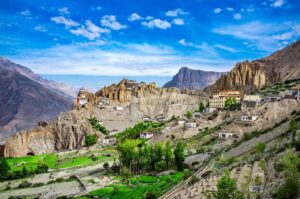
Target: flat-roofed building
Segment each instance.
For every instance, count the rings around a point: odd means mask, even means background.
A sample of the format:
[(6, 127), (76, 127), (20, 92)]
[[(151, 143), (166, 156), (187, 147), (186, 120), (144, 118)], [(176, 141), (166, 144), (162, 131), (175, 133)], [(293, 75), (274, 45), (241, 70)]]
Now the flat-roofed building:
[(212, 108), (224, 108), (225, 106), (226, 99), (232, 98), (230, 99), (236, 99), (237, 103), (240, 103), (241, 99), (241, 96), (239, 91), (221, 91), (223, 92), (215, 93), (209, 98), (209, 107)]

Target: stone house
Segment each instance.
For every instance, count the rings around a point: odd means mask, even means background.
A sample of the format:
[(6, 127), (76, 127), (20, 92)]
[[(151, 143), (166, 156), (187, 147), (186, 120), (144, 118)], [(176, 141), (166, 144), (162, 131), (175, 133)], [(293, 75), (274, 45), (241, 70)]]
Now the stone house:
[(143, 139), (149, 139), (153, 137), (155, 135), (153, 133), (149, 132), (141, 132), (140, 134), (140, 138)]
[(219, 133), (219, 136), (217, 136), (221, 139), (225, 139), (232, 138), (233, 137), (233, 133), (228, 133), (223, 132)]
[(119, 130), (117, 129), (111, 129), (113, 130), (109, 131), (109, 136), (113, 136), (119, 133)]
[(197, 126), (198, 125), (194, 122), (186, 122), (184, 125), (185, 128), (196, 128)]

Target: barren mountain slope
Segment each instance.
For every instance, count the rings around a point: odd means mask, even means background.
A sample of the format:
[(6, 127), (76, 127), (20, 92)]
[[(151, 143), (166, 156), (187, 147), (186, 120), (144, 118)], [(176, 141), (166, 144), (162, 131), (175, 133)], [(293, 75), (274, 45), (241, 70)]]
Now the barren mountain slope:
[(289, 46), (265, 58), (264, 58), (250, 62), (246, 61), (245, 62), (237, 63), (235, 67), (226, 75), (224, 75), (217, 81), (212, 85), (205, 88), (205, 91), (212, 92), (229, 89), (238, 89), (242, 90), (247, 93), (251, 91), (257, 90), (267, 85), (281, 81), (300, 78), (300, 41), (297, 41)]

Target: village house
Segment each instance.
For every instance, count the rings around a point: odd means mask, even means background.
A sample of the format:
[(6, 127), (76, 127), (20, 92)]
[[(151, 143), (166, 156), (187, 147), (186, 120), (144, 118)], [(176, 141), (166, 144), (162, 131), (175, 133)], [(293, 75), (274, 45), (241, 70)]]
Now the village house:
[(86, 90), (82, 89), (80, 89), (78, 94), (77, 101), (78, 105), (83, 106), (84, 106), (88, 103), (87, 92)]
[(108, 98), (102, 97), (99, 104), (102, 105), (109, 105), (110, 103)]
[(272, 102), (281, 101), (282, 99), (282, 97), (277, 95), (270, 95), (266, 97), (266, 101), (268, 102)]
[(186, 122), (184, 125), (185, 128), (196, 128), (197, 126), (197, 124), (193, 122)]
[(223, 132), (219, 133), (219, 136), (217, 136), (221, 139), (225, 139), (232, 138), (233, 137), (233, 133), (228, 133)]
[(105, 145), (115, 145), (116, 141), (116, 138), (105, 138), (104, 140), (103, 138), (102, 144)]
[(193, 115), (193, 117), (199, 117), (197, 118), (201, 117), (201, 113), (199, 112), (194, 112)]
[(298, 100), (300, 100), (300, 89), (298, 89), (296, 93), (295, 98)]
[(260, 104), (262, 101), (262, 100), (261, 96), (257, 95), (244, 95), (244, 97), (242, 101), (241, 109), (244, 110), (245, 110), (249, 108), (257, 108)]
[(109, 136), (113, 136), (119, 133), (119, 130), (117, 129), (111, 129), (113, 130), (109, 131)]
[(142, 120), (145, 121), (151, 121), (151, 117), (146, 115), (144, 115), (143, 117), (142, 115)]
[(141, 132), (140, 134), (140, 138), (143, 139), (149, 139), (153, 137), (155, 135), (153, 133), (149, 132)]
[(155, 117), (158, 122), (164, 122), (166, 119), (164, 115), (162, 114), (160, 114)]
[(215, 93), (209, 98), (209, 107), (214, 108), (221, 108), (221, 109), (225, 107), (225, 103), (226, 99), (230, 98), (232, 99), (236, 99), (237, 103), (240, 103), (241, 95), (239, 91), (221, 91), (223, 92)]
[(214, 113), (212, 112), (217, 111), (217, 108), (216, 108), (209, 107), (205, 108), (204, 112), (209, 113)]
[(184, 125), (186, 121), (183, 119), (178, 119), (177, 121), (177, 125)]
[(252, 122), (256, 121), (258, 117), (256, 116), (254, 116), (242, 115), (240, 119), (241, 119), (242, 122)]
[(124, 110), (124, 107), (120, 106), (115, 106), (115, 110), (117, 111), (121, 111)]

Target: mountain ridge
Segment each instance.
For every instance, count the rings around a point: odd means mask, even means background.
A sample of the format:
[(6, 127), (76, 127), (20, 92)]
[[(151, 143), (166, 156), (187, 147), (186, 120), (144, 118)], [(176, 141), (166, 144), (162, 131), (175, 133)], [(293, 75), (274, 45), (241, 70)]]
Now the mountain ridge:
[(227, 72), (221, 72), (207, 71), (191, 69), (187, 67), (182, 67), (176, 75), (174, 75), (172, 79), (163, 86), (165, 88), (175, 87), (181, 89), (187, 89), (192, 90), (199, 89), (203, 89), (209, 85), (213, 84), (213, 83), (221, 77), (221, 75), (225, 74)]

